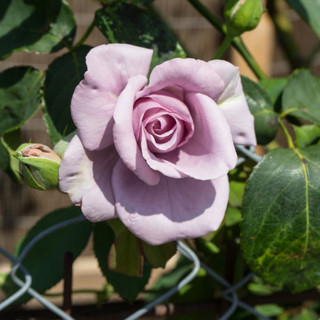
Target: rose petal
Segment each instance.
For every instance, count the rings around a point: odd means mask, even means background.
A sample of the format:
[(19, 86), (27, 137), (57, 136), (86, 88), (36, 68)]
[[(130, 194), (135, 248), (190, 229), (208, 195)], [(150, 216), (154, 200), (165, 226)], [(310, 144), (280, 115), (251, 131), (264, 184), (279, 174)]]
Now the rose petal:
[(190, 59), (181, 59), (177, 58), (165, 62), (155, 67), (151, 73), (148, 87), (137, 96), (139, 97), (148, 95), (151, 93), (156, 92), (164, 88), (173, 87), (172, 91), (178, 91), (174, 88), (183, 88), (184, 92), (197, 92), (205, 94), (217, 101), (224, 87), (224, 83), (219, 74), (215, 73), (213, 69), (209, 68), (206, 62), (200, 60)]
[[(147, 130), (145, 133), (148, 144), (148, 147), (151, 152), (160, 153), (165, 153), (175, 149), (180, 143), (183, 139), (184, 131), (184, 127), (182, 122), (178, 120), (168, 132), (170, 134), (167, 136), (164, 135), (159, 137), (162, 139), (160, 140), (158, 135), (154, 134), (156, 133), (150, 134)], [(162, 120), (161, 117), (160, 120)], [(172, 118), (171, 121), (173, 121)]]
[(223, 219), (228, 200), (229, 188), (228, 183), (228, 179), (226, 175), (214, 181), (199, 181), (191, 178), (179, 179), (173, 179), (162, 176), (158, 185), (154, 186), (150, 186), (146, 184), (139, 179), (123, 165), (119, 160), (114, 169), (112, 180), (112, 184), (116, 202), (116, 207), (117, 215), (128, 228), (139, 238), (153, 245), (157, 245), (178, 239), (199, 237), (218, 229)]
[(85, 147), (90, 150), (105, 148), (113, 143), (112, 135), (113, 119), (112, 117), (117, 98), (127, 84), (129, 78), (136, 75), (147, 75), (152, 55), (152, 50), (124, 44), (109, 44), (99, 46), (91, 50), (88, 54), (86, 60), (88, 70), (85, 74), (84, 79), (77, 87), (72, 98), (71, 107), (72, 115), (74, 122), (78, 129), (78, 133)]
[(119, 97), (117, 103), (114, 113), (115, 124), (113, 129), (114, 143), (120, 157), (127, 167), (134, 172), (141, 179), (148, 184), (153, 185), (158, 183), (160, 178), (158, 173), (152, 170), (147, 164), (143, 158), (140, 150), (138, 146), (134, 132), (133, 118), (132, 116), (136, 93), (143, 88), (147, 81), (146, 77), (142, 76), (136, 76), (131, 78), (130, 77), (128, 84)]
[(69, 194), (71, 201), (75, 204), (81, 203), (82, 197), (85, 189), (87, 189), (89, 185), (87, 181), (92, 181), (92, 164), (87, 156), (82, 144), (78, 136), (79, 135), (75, 135), (69, 144), (63, 156), (59, 170), (59, 186), (61, 191)]
[(141, 150), (143, 157), (147, 163), (152, 169), (160, 172), (164, 174), (165, 176), (175, 178), (184, 178), (188, 176), (181, 171), (180, 171), (175, 164), (162, 159), (159, 154), (156, 155), (151, 152), (148, 146), (147, 142), (147, 138), (144, 131), (142, 131), (141, 136), (142, 136), (140, 146), (141, 146)]
[(169, 177), (175, 178), (188, 176), (200, 180), (208, 180), (215, 179), (227, 174), (227, 172), (235, 167), (237, 161), (237, 157), (232, 139), (230, 129), (220, 109), (213, 100), (205, 95), (197, 93), (187, 93), (186, 98), (194, 123), (194, 134), (188, 143), (175, 150), (168, 153), (159, 154), (155, 155), (149, 152), (145, 145), (141, 144), (144, 157), (152, 169), (157, 170)]
[(93, 177), (94, 181), (90, 190), (86, 191), (83, 196), (81, 208), (84, 215), (90, 220), (94, 222), (102, 221), (114, 218), (116, 217), (114, 206), (114, 199), (111, 181), (113, 168), (119, 158), (114, 146), (112, 146), (100, 151), (89, 152), (89, 156), (92, 163)]
[(243, 91), (238, 68), (228, 62), (220, 60), (213, 60), (208, 62), (208, 63), (221, 77), (225, 83), (225, 87), (219, 99), (218, 104), (227, 120), (232, 132), (234, 143), (248, 145), (256, 145), (256, 140), (254, 128), (254, 119), (248, 107), (246, 99)]
[(115, 217), (113, 192), (111, 186), (111, 180), (112, 170), (118, 158), (118, 156), (113, 146), (100, 151), (90, 152), (86, 152), (77, 134), (71, 141), (63, 157), (59, 171), (59, 178), (61, 191), (68, 193), (72, 202), (81, 206), (83, 214), (91, 221), (97, 221), (110, 219)]
[(135, 104), (133, 112), (133, 125), (136, 138), (140, 144), (142, 136), (147, 139), (149, 151), (159, 153), (168, 152), (188, 142), (193, 133), (193, 121), (187, 106), (180, 100), (169, 92), (161, 91), (159, 93), (150, 95), (146, 97), (138, 99)]
[(180, 118), (187, 122), (192, 122), (192, 120), (188, 107), (179, 99), (169, 92), (161, 91), (159, 91), (159, 92), (151, 94), (148, 97), (159, 104), (166, 110), (173, 113), (177, 114)]

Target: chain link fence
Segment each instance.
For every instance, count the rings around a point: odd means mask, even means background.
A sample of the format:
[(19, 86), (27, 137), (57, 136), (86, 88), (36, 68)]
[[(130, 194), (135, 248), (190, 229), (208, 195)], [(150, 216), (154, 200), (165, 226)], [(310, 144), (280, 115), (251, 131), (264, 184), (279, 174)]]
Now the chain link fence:
[[(194, 265), (192, 271), (166, 293), (140, 309), (124, 320), (133, 320), (138, 319), (156, 306), (167, 301), (173, 295), (192, 281), (197, 275), (200, 268), (204, 269), (208, 275), (225, 288), (220, 297), (231, 303), (229, 309), (221, 316), (219, 320), (226, 320), (234, 313), (237, 308), (242, 308), (258, 318), (268, 320), (269, 318), (263, 315), (247, 304), (239, 300), (237, 295), (237, 291), (251, 280), (254, 274), (250, 273), (240, 281), (234, 285), (232, 285), (217, 273), (199, 260), (197, 256), (187, 245), (178, 240), (178, 251)], [(9, 260), (12, 264), (10, 275), (12, 280), (19, 288), (16, 292), (0, 303), (0, 317), (1, 311), (13, 304), (18, 299), (23, 295), (27, 293), (40, 302), (43, 306), (62, 319), (67, 320), (74, 320), (74, 318), (48, 300), (32, 288), (32, 277), (23, 265), (23, 260), (36, 243), (48, 235), (53, 232), (84, 220), (83, 215), (52, 226), (39, 234), (28, 244), (17, 258), (5, 250), (4, 248), (0, 247), (0, 253)], [(241, 164), (248, 158), (256, 162), (260, 161), (261, 157), (254, 153), (254, 147), (248, 148), (241, 146), (235, 146), (240, 155), (237, 165)], [(24, 274), (24, 279), (20, 279), (16, 274), (19, 269)]]

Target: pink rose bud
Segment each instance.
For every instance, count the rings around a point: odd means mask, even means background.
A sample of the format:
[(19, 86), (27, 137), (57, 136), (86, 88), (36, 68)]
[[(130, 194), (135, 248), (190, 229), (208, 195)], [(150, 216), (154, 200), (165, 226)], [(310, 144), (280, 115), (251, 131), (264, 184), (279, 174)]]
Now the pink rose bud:
[(229, 196), (228, 171), (235, 167), (237, 160), (234, 144), (255, 145), (254, 119), (250, 113), (242, 87), (238, 69), (228, 62), (217, 60), (207, 62), (193, 59), (173, 59), (156, 66), (150, 74), (149, 81), (147, 77), (152, 56), (152, 50), (124, 44), (108, 44), (93, 48), (86, 57), (87, 71), (74, 92), (71, 103), (71, 113), (78, 130), (64, 154), (59, 173), (60, 189), (68, 194), (74, 204), (80, 204), (83, 214), (92, 222), (118, 218), (139, 238), (152, 245), (157, 245), (178, 239), (199, 237), (218, 229), (223, 219)]
[(42, 144), (22, 144), (16, 151), (16, 156), (20, 162), (20, 173), (27, 184), (34, 188), (42, 190), (53, 189), (58, 188), (58, 178), (59, 168), (61, 160), (59, 156), (52, 150), (48, 147)]

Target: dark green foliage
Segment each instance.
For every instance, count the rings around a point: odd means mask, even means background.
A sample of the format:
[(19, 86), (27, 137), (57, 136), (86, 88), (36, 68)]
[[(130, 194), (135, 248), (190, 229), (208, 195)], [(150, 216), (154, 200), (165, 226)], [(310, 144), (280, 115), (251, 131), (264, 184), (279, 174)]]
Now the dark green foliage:
[(51, 134), (56, 137), (57, 136), (56, 129), (62, 137), (76, 130), (72, 120), (70, 110), (71, 99), (75, 88), (83, 78), (83, 74), (87, 69), (85, 62), (85, 58), (91, 47), (87, 46), (80, 46), (73, 51), (66, 54), (53, 61), (47, 72), (45, 83), (45, 97), (47, 116), (51, 120), (46, 119), (47, 124)]
[(43, 79), (43, 73), (30, 67), (15, 67), (6, 70), (0, 74), (0, 159), (0, 167), (15, 180), (20, 180), (18, 172), (18, 162), (13, 156), (13, 151), (20, 143), (20, 138), (18, 129), (34, 116), (40, 107), (41, 95), (41, 87)]
[(96, 13), (95, 21), (98, 28), (108, 40), (110, 43), (125, 43), (153, 49), (154, 53), (152, 61), (152, 67), (166, 60), (178, 57), (185, 57), (186, 54), (172, 33), (164, 23), (154, 14), (146, 9), (136, 6), (136, 5), (124, 3), (120, 1), (113, 1), (102, 9), (98, 10)]
[(320, 185), (320, 146), (313, 146), (308, 148), (291, 150), (283, 149), (277, 149), (268, 153), (264, 158), (255, 168), (249, 179), (245, 192), (243, 206), (243, 221), (241, 230), (242, 247), (244, 256), (253, 270), (265, 280), (276, 286), (284, 286), (295, 292), (311, 289), (320, 284), (318, 273), (320, 265), (319, 229), (320, 201), (319, 191)]
[(108, 258), (109, 252), (113, 243), (114, 243), (115, 237), (114, 233), (111, 227), (105, 222), (102, 222), (95, 225), (94, 232), (94, 250), (99, 263), (100, 268), (103, 274), (107, 280), (114, 288), (118, 292), (122, 298), (132, 303), (136, 297), (143, 289), (148, 282), (151, 270), (150, 265), (144, 264), (143, 268), (142, 277), (129, 276), (125, 274), (120, 273), (109, 270), (108, 265)]
[(76, 28), (74, 16), (68, 4), (62, 0), (1, 0), (0, 5), (0, 58), (5, 58), (15, 51), (33, 51), (41, 53), (47, 53), (57, 51), (64, 47), (72, 44)]
[(264, 145), (270, 142), (274, 139), (278, 129), (278, 120), (277, 115), (274, 111), (272, 102), (269, 96), (263, 88), (257, 83), (245, 77), (242, 77), (242, 81), (243, 87), (249, 107), (249, 108), (255, 119), (255, 130), (258, 144)]
[(320, 125), (320, 78), (313, 76), (309, 70), (302, 69), (300, 70), (296, 70), (291, 76), (284, 90), (282, 100), (282, 110), (284, 114), (292, 116), (315, 123), (314, 124)]

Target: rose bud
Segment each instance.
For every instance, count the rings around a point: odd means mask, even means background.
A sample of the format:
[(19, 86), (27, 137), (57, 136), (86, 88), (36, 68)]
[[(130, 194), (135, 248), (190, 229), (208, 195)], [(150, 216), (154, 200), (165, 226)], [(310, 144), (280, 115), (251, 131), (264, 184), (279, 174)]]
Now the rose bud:
[(20, 173), (27, 184), (32, 187), (41, 190), (45, 190), (58, 188), (58, 178), (59, 168), (61, 160), (59, 156), (52, 150), (48, 147), (42, 144), (32, 144), (28, 143), (26, 144), (22, 144), (16, 151), (16, 156), (20, 162)]
[(228, 0), (225, 7), (224, 14), (226, 22), (228, 33), (233, 36), (237, 36), (246, 31), (252, 30), (257, 26), (264, 11), (263, 5), (261, 0)]

